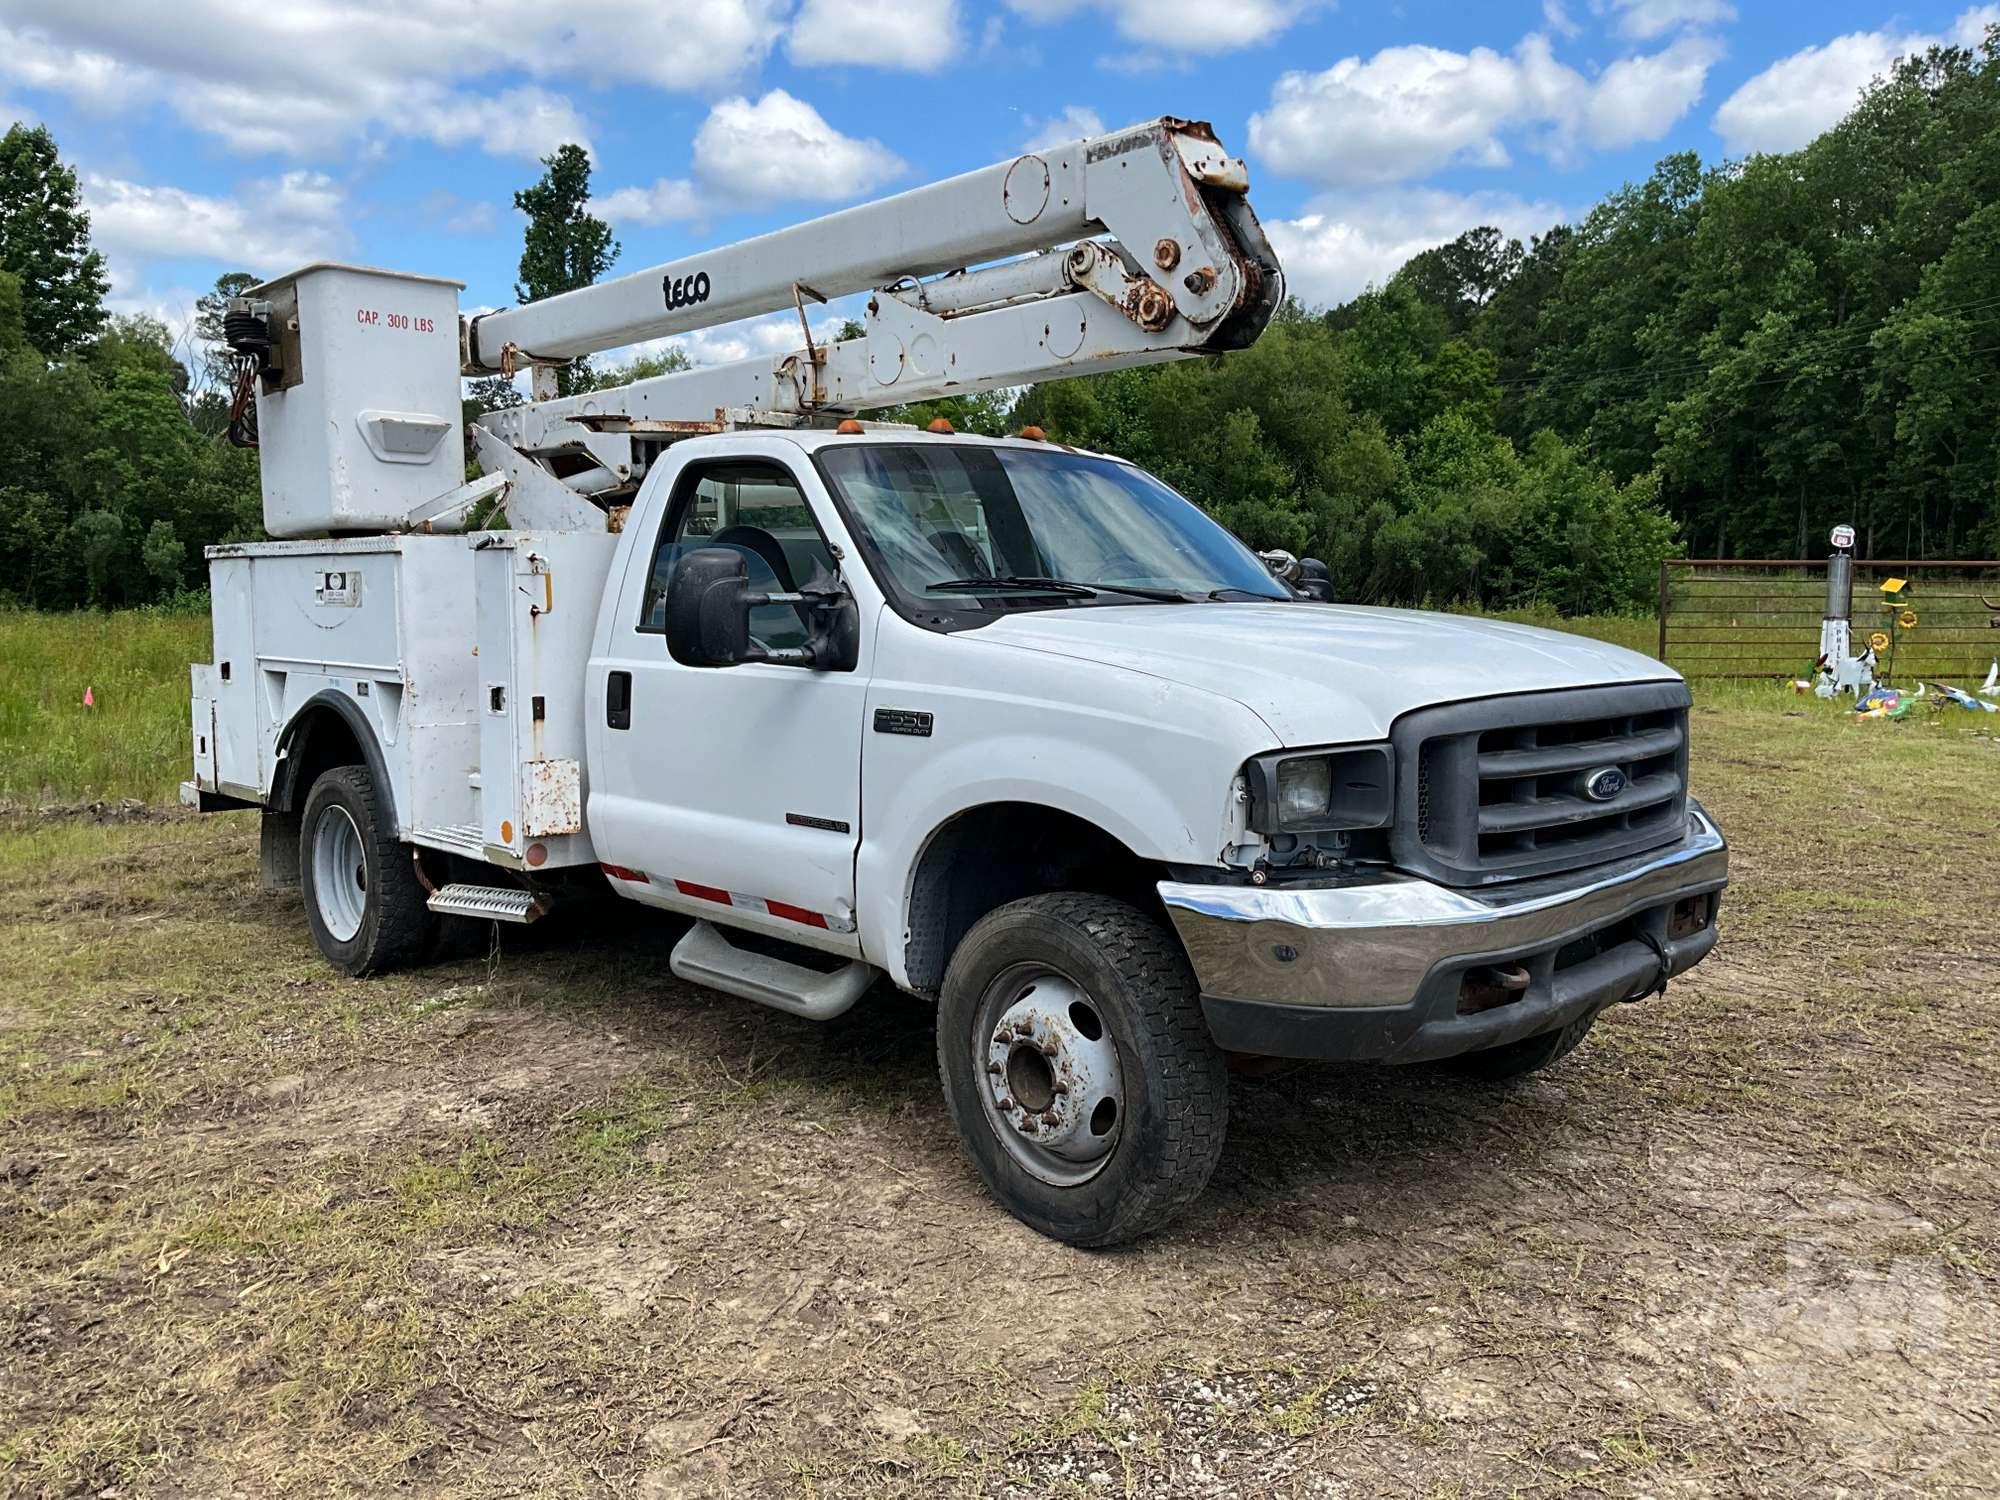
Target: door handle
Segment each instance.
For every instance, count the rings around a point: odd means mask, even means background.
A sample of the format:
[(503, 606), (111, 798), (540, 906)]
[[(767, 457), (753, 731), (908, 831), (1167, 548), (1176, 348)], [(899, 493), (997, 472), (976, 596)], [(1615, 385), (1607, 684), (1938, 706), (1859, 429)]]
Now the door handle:
[(609, 728), (616, 730), (629, 730), (631, 723), (631, 702), (632, 676), (629, 671), (615, 670), (610, 672), (607, 680), (606, 721)]

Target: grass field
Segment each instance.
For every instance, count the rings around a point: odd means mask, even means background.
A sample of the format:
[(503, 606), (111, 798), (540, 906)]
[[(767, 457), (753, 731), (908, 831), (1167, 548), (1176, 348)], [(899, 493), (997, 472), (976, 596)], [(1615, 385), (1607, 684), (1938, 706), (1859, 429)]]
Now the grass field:
[[(49, 801), (69, 803), (126, 798), (171, 802), (179, 782), (191, 774), (189, 663), (209, 659), (210, 627), (207, 615), (140, 611), (51, 614), (0, 609), (0, 802), (32, 806)], [(88, 690), (95, 706), (83, 705)]]
[[(7, 796), (0, 832), (0, 1242), (0, 1490), (24, 1495), (1303, 1496), (1962, 1494), (2000, 1489), (2000, 933), (2000, 737), (1971, 715), (1875, 724), (1766, 688), (1700, 694), (1695, 714), (1695, 789), (1733, 836), (1735, 877), (1718, 954), (1664, 997), (1610, 1013), (1575, 1056), (1515, 1090), (1489, 1091), (1424, 1070), (1311, 1067), (1236, 1080), (1227, 1153), (1209, 1193), (1171, 1230), (1127, 1251), (1083, 1255), (1040, 1240), (990, 1205), (958, 1153), (937, 1092), (929, 1011), (886, 993), (819, 1027), (675, 982), (665, 965), (672, 930), (635, 910), (558, 916), (479, 959), (361, 983), (335, 978), (311, 949), (296, 899), (257, 892), (254, 819), (75, 805), (165, 791), (183, 773), (177, 695), (202, 642), (185, 620), (123, 626), (50, 654), (135, 705), (122, 733), (75, 720), (68, 753), (16, 750), (67, 713), (68, 686), (22, 692), (31, 628), (3, 616)], [(172, 668), (146, 718), (146, 674), (119, 646)]]

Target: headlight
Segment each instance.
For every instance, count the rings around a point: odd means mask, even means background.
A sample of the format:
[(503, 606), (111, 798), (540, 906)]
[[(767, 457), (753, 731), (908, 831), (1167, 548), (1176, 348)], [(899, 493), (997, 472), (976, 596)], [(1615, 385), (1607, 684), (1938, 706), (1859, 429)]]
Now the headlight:
[(1278, 763), (1276, 775), (1276, 809), (1279, 823), (1287, 825), (1297, 825), (1327, 813), (1333, 786), (1333, 769), (1330, 759), (1322, 757), (1295, 757)]
[(1331, 751), (1272, 754), (1255, 758), (1244, 767), (1251, 794), (1250, 827), (1261, 833), (1301, 833), (1385, 828), (1393, 817), (1393, 762), (1389, 746), (1379, 744)]

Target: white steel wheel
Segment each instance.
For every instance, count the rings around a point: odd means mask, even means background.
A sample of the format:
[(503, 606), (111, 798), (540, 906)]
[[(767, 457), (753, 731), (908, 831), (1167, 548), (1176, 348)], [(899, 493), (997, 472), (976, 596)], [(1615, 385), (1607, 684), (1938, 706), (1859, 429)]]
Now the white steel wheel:
[(313, 830), (311, 855), (314, 866), (313, 892), (319, 915), (331, 935), (340, 942), (350, 942), (360, 930), (367, 902), (367, 874), (360, 833), (347, 809), (335, 803), (324, 808)]
[(438, 926), (413, 864), (413, 848), (396, 838), (392, 818), (383, 814), (374, 779), (362, 765), (330, 768), (314, 783), (302, 814), (300, 880), (307, 923), (317, 947), (336, 968), (351, 976), (370, 974), (421, 960)]
[(982, 1105), (1004, 1149), (1031, 1175), (1058, 1188), (1085, 1182), (1100, 1169), (1117, 1144), (1123, 1105), (1119, 1056), (1100, 1009), (1078, 982), (1046, 966), (1024, 965), (1004, 972), (986, 990), (971, 1041), (976, 1049), (984, 1043)]
[(1228, 1114), (1225, 1058), (1208, 1033), (1195, 980), (1176, 939), (1156, 919), (1110, 897), (1060, 891), (1007, 903), (974, 922), (951, 956), (939, 998), (937, 1031), (940, 1073), (948, 1108), (967, 1155), (996, 1201), (1041, 1233), (1081, 1247), (1116, 1244), (1158, 1229), (1199, 1195), (1221, 1152)]

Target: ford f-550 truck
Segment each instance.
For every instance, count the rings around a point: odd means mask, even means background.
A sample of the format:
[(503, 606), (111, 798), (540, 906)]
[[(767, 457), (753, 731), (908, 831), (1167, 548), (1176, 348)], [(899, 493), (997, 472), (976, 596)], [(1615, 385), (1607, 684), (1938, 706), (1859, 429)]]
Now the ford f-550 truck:
[[(880, 982), (935, 1001), (943, 1089), (966, 1150), (995, 1198), (1031, 1225), (1077, 1245), (1112, 1244), (1159, 1226), (1202, 1190), (1224, 1141), (1229, 1054), (1446, 1063), (1488, 1081), (1530, 1073), (1569, 1052), (1606, 1007), (1647, 997), (1710, 951), (1728, 866), (1723, 836), (1688, 794), (1687, 688), (1659, 661), (1581, 637), (1456, 616), (1336, 605), (1311, 569), (1258, 555), (1155, 477), (1026, 431), (1003, 440), (861, 422), (852, 413), (938, 394), (1235, 347), (1254, 338), (1280, 295), (1280, 272), (1247, 205), (1244, 175), (1204, 127), (1168, 119), (1018, 160), (720, 252), (460, 324), (454, 283), (317, 265), (251, 293), (229, 320), (262, 443), (268, 542), (210, 548), (216, 661), (194, 667), (195, 802), (262, 809), (265, 879), (298, 890), (319, 950), (354, 976), (422, 960), (465, 923), (529, 920), (586, 886), (693, 920), (670, 959), (679, 976), (813, 1019), (839, 1015)], [(557, 399), (542, 372), (577, 354), (783, 305), (800, 310), (800, 351)], [(456, 411), (460, 371), (534, 368), (537, 398), (473, 428), (483, 476), (467, 483)], [(812, 338), (808, 299), (868, 293), (864, 336), (830, 344)], [(498, 529), (463, 529), (478, 508), (501, 509)]]

